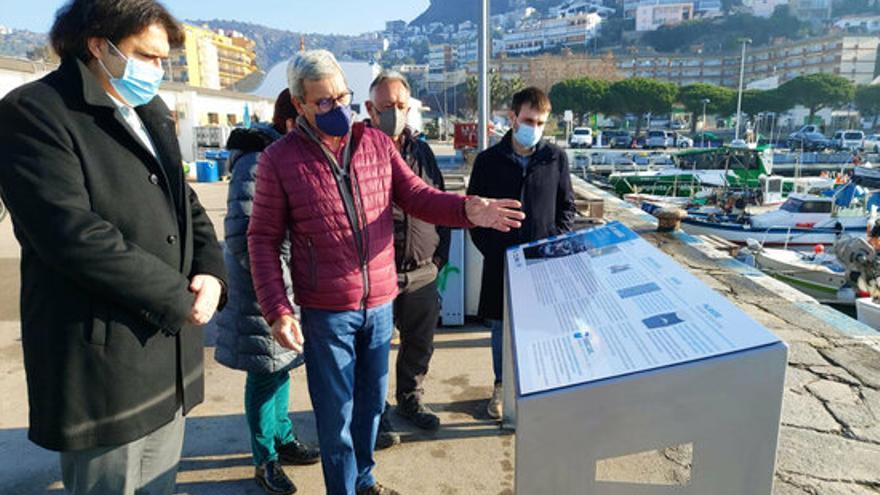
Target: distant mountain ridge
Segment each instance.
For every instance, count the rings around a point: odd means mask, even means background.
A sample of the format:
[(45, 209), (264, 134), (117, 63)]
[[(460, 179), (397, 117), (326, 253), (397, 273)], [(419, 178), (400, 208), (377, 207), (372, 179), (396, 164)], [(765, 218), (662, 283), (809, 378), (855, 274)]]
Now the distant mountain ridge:
[[(422, 26), (437, 22), (445, 24), (457, 24), (469, 20), (475, 23), (479, 20), (481, 1), (475, 0), (431, 0), (430, 5), (426, 11), (412, 21), (413, 25)], [(546, 11), (550, 7), (565, 3), (565, 0), (533, 0), (529, 1), (517, 0), (490, 0), (490, 15), (503, 14), (520, 7), (533, 7), (540, 11)]]

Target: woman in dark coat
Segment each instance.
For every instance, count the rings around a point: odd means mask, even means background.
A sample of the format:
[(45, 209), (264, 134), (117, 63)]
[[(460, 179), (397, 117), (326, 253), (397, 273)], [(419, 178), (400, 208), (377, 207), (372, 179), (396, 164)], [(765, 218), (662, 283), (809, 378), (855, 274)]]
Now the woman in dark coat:
[[(280, 463), (311, 464), (319, 461), (319, 452), (297, 441), (288, 413), (290, 370), (301, 365), (303, 360), (300, 354), (280, 346), (271, 335), (271, 329), (261, 314), (253, 287), (246, 235), (252, 210), (258, 159), (263, 149), (286, 133), (293, 125), (297, 113), (291, 104), (289, 90), (284, 90), (277, 99), (272, 125), (257, 125), (249, 129), (237, 129), (231, 134), (227, 146), (231, 153), (229, 160), (231, 173), (225, 221), (225, 245), (224, 254), (229, 274), (229, 295), (226, 309), (217, 319), (218, 333), (215, 360), (230, 368), (246, 371), (245, 405), (250, 434), (257, 481), (269, 494), (286, 494), (295, 491), (294, 485), (281, 468)], [(280, 260), (289, 294), (292, 299), (290, 276), (285, 258), (289, 258), (289, 245), (285, 245)]]

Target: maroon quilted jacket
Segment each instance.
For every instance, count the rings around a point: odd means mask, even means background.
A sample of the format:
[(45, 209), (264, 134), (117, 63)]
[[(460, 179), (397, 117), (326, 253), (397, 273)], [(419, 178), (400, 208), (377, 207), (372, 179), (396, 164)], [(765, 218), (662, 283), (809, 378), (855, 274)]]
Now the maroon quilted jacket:
[(353, 231), (332, 170), (320, 147), (298, 128), (266, 149), (259, 160), (253, 210), (248, 231), (248, 244), (254, 285), (263, 315), (271, 323), (286, 314), (293, 314), (278, 262), (280, 246), (289, 230), (291, 243), (291, 273), (296, 304), (304, 307), (337, 311), (376, 307), (393, 300), (397, 293), (397, 278), (394, 260), (392, 202), (400, 205), (407, 213), (431, 223), (452, 227), (469, 227), (464, 208), (466, 197), (439, 191), (425, 184), (405, 163), (391, 140), (380, 131), (356, 123), (352, 130), (351, 175), (360, 187), (354, 189), (354, 202), (359, 215), (365, 214), (366, 267), (361, 266)]

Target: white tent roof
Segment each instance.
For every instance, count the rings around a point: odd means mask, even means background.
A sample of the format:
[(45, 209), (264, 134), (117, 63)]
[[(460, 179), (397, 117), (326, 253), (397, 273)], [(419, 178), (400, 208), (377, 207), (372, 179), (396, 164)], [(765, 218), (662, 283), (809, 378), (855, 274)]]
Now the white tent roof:
[[(365, 112), (362, 103), (369, 98), (369, 86), (382, 69), (378, 64), (370, 62), (361, 62), (339, 61), (350, 88), (354, 93), (353, 105), (360, 105), (361, 111)], [(262, 83), (252, 94), (270, 98), (274, 100), (281, 91), (288, 86), (287, 71), (288, 61), (277, 64), (270, 69)]]

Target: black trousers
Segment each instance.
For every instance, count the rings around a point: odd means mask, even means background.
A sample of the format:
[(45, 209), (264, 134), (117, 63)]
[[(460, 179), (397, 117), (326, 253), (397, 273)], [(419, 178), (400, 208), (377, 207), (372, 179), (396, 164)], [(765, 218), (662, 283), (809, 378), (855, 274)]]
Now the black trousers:
[(419, 289), (410, 291), (402, 288), (394, 303), (394, 321), (400, 333), (400, 343), (396, 363), (396, 389), (395, 396), (398, 404), (408, 400), (420, 400), (423, 393), (422, 384), (429, 368), (429, 364), (434, 350), (434, 335), (440, 312), (440, 301), (436, 281), (432, 281)]

